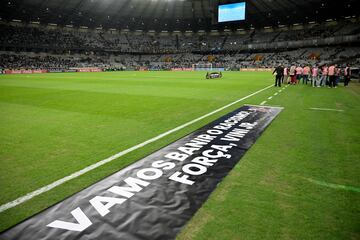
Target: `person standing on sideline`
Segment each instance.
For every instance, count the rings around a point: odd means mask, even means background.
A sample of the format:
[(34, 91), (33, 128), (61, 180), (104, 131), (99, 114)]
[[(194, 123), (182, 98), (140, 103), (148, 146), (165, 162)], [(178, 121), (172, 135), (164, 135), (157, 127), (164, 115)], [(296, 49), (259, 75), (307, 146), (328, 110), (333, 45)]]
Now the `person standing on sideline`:
[(334, 64), (332, 65), (328, 68), (329, 83), (329, 87), (336, 87), (336, 74), (335, 76), (336, 70), (336, 65)]
[(309, 79), (310, 69), (310, 67), (309, 66), (305, 66), (303, 69), (303, 75), (302, 82), (304, 85), (304, 81), (306, 85)]
[(341, 77), (341, 68), (339, 67), (340, 68), (336, 68), (335, 77), (336, 75), (335, 80), (335, 86), (337, 87)]
[(284, 67), (281, 65), (278, 66), (278, 68), (277, 66), (273, 72), (273, 74), (276, 74), (275, 79), (275, 87), (279, 86), (280, 88), (281, 86), (281, 81), (284, 75), (283, 76), (284, 72)]
[(290, 68), (289, 73), (291, 80), (291, 84), (295, 85), (296, 83), (296, 66), (294, 65), (293, 64)]
[(321, 82), (321, 86), (325, 86), (328, 85), (328, 67), (326, 64), (324, 67), (323, 65), (322, 71)]
[(301, 79), (303, 76), (302, 77), (303, 69), (301, 66), (298, 66), (296, 69), (296, 75), (297, 83), (299, 83)]
[(345, 87), (348, 86), (349, 83), (351, 78), (351, 69), (349, 64), (348, 63), (344, 71), (344, 85)]
[(312, 69), (312, 87), (320, 87), (320, 81), (318, 77), (318, 70), (319, 70), (317, 66), (315, 65)]
[(284, 71), (283, 76), (282, 83), (288, 84), (289, 83), (288, 80), (288, 74), (289, 76), (288, 71), (288, 67), (284, 67)]

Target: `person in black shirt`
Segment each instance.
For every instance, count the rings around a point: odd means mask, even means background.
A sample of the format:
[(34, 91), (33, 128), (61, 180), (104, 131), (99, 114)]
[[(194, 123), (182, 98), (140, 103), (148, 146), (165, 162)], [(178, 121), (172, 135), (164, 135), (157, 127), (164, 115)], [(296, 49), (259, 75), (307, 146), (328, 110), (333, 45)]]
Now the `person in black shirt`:
[(281, 80), (283, 77), (284, 71), (284, 67), (281, 65), (278, 66), (278, 68), (277, 66), (273, 72), (273, 74), (276, 74), (275, 79), (275, 87), (279, 86), (280, 88), (281, 86)]
[(344, 71), (344, 85), (345, 87), (348, 86), (349, 83), (351, 78), (351, 69), (349, 64), (348, 63)]

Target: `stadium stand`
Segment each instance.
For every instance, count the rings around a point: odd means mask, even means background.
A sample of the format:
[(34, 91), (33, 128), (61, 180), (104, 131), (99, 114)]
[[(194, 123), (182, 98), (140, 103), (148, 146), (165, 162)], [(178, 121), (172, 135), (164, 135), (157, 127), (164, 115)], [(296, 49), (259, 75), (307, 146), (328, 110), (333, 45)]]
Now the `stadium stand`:
[(350, 62), (358, 66), (360, 48), (355, 44), (360, 42), (360, 32), (359, 21), (357, 19), (350, 21), (325, 22), (320, 24), (311, 24), (283, 28), (238, 30), (239, 31), (166, 33), (160, 32), (120, 32), (113, 29), (103, 30), (77, 28), (53, 27), (29, 24), (15, 24), (7, 22), (0, 22), (0, 43), (1, 57), (0, 68), (5, 69), (63, 69), (93, 67), (118, 70), (146, 68), (155, 70), (177, 68), (190, 68), (195, 64), (211, 63), (216, 67), (222, 67), (226, 69), (237, 70), (241, 68), (271, 68), (280, 64), (288, 65), (294, 63), (299, 65), (310, 64), (323, 64), (333, 62)]

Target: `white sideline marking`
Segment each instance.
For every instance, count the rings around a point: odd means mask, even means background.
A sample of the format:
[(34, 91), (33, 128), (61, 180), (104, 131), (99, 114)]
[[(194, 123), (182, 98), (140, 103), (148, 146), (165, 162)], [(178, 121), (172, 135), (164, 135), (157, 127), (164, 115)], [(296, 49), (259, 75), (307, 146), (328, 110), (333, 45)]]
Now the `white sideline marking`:
[(85, 168), (45, 186), (7, 203), (0, 206), (0, 213), (6, 210), (16, 206), (29, 200), (36, 196), (48, 191), (66, 182), (84, 174), (103, 165), (116, 159), (124, 155), (147, 145), (188, 126), (205, 118), (223, 110), (235, 104), (240, 102), (261, 92), (273, 87), (273, 84), (268, 86), (253, 93), (228, 104), (213, 111), (197, 118), (175, 128), (161, 134), (143, 142), (127, 149), (113, 155), (107, 158), (93, 164)]
[(272, 96), (271, 96), (267, 98), (269, 99), (267, 100), (271, 100), (272, 98)]
[(328, 111), (333, 111), (342, 112), (345, 110), (337, 109), (323, 108), (308, 108), (312, 110)]
[(263, 105), (268, 101), (264, 101), (259, 104), (262, 105)]
[(278, 95), (278, 93), (277, 91), (274, 95), (274, 96)]

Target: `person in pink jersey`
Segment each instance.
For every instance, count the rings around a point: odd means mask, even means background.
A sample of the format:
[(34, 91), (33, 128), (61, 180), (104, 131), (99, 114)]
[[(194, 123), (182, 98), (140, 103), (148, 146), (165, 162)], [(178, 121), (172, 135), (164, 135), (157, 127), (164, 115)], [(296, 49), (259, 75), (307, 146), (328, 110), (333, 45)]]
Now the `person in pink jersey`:
[(318, 86), (316, 87), (320, 87), (320, 80), (318, 76), (319, 69), (318, 68), (316, 64), (312, 69), (312, 86), (314, 87)]
[(340, 67), (337, 67), (335, 73), (335, 77), (336, 75), (335, 80), (335, 87), (337, 87), (339, 82), (340, 82), (340, 80), (342, 72)]
[(326, 64), (324, 67), (323, 65), (322, 71), (322, 75), (320, 80), (321, 82), (321, 86), (325, 86), (328, 85), (328, 67)]
[(303, 72), (303, 68), (300, 66), (299, 65), (296, 69), (296, 75), (297, 83), (299, 83), (302, 77)]
[(282, 83), (289, 83), (288, 81), (289, 73), (288, 75), (289, 71), (288, 67), (284, 67), (284, 71), (283, 76)]
[(290, 68), (289, 73), (291, 80), (291, 84), (295, 85), (296, 83), (296, 66), (294, 65), (293, 64)]
[(328, 69), (329, 83), (329, 87), (336, 87), (336, 75), (335, 75), (337, 70), (336, 67), (335, 63), (334, 65), (333, 63)]
[(305, 66), (303, 69), (302, 83), (304, 84), (305, 82), (307, 85), (308, 79), (309, 81), (310, 68), (309, 66)]

